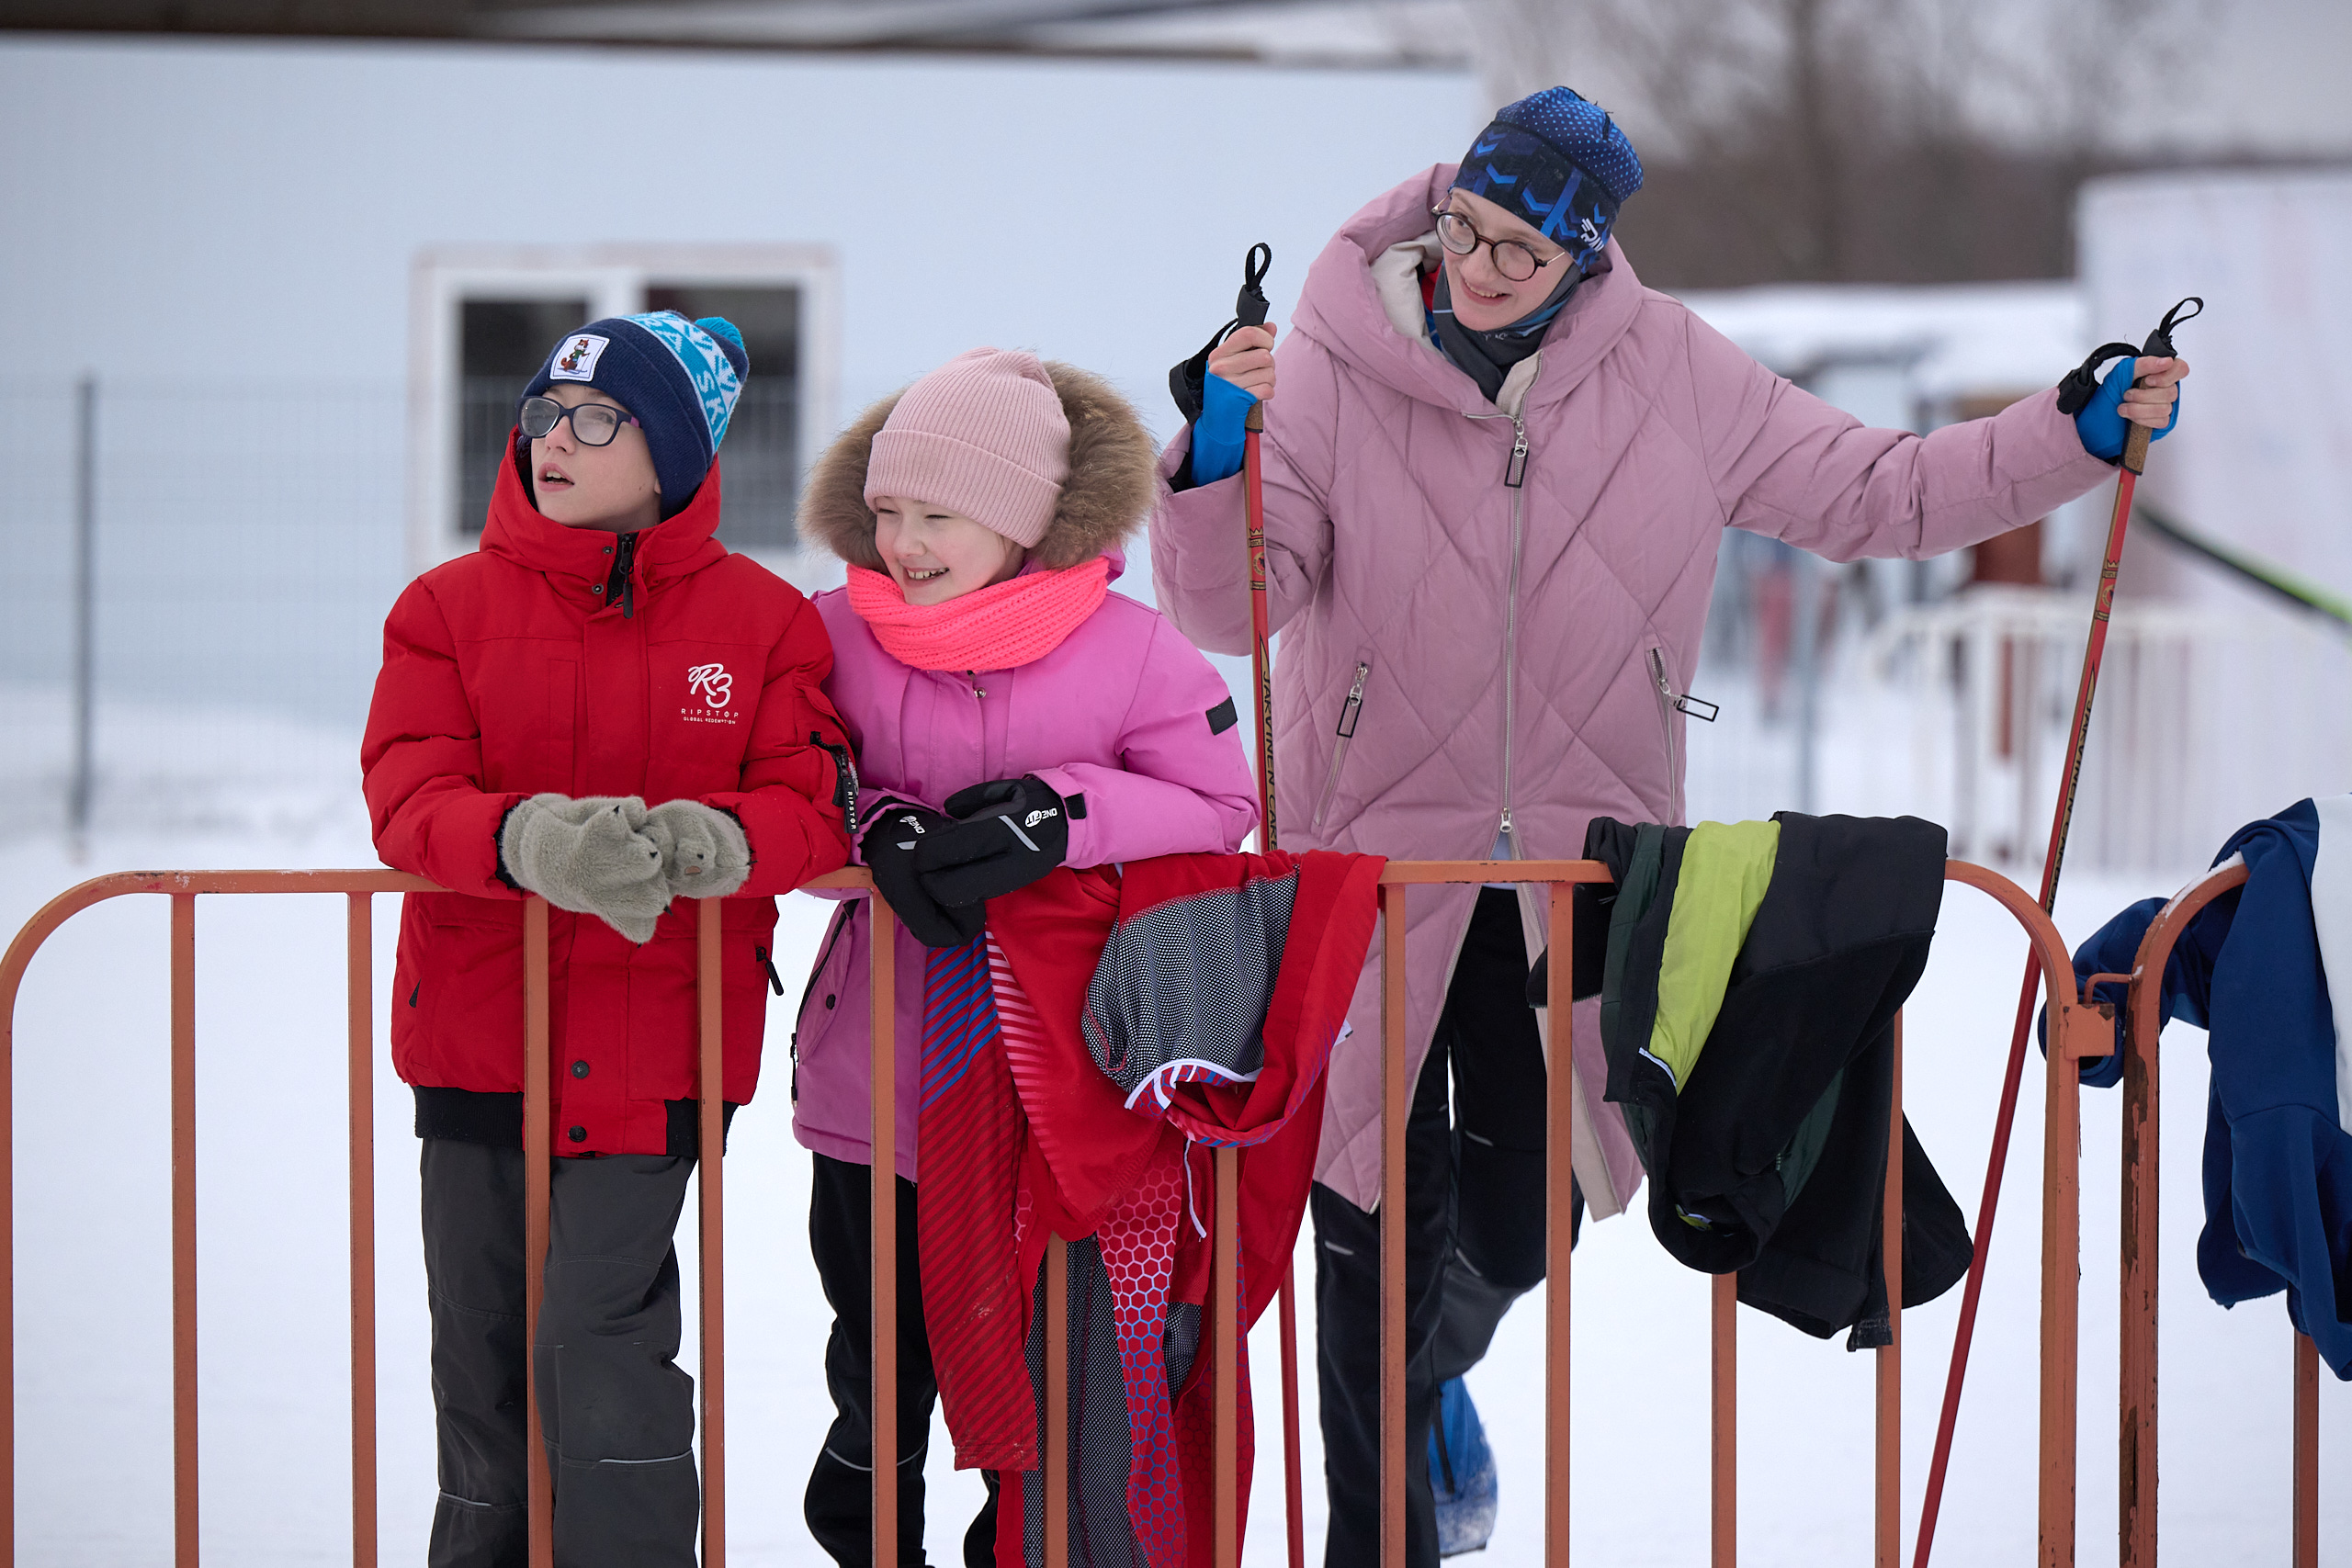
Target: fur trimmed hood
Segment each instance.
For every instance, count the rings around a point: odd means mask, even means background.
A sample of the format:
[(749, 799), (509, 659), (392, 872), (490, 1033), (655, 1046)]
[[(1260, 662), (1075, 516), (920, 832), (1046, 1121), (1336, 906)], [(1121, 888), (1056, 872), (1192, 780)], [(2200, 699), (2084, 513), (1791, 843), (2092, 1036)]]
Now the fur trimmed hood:
[[(1156, 502), (1156, 454), (1149, 435), (1132, 405), (1103, 378), (1071, 365), (1047, 360), (1045, 365), (1070, 427), (1069, 472), (1046, 532), (1029, 559), (1048, 570), (1067, 569), (1118, 549), (1142, 528)], [(875, 541), (876, 519), (863, 498), (872, 444), (904, 392), (903, 389), (865, 410), (827, 449), (812, 468), (799, 505), (796, 528), (802, 538), (821, 544), (851, 565), (884, 570)]]

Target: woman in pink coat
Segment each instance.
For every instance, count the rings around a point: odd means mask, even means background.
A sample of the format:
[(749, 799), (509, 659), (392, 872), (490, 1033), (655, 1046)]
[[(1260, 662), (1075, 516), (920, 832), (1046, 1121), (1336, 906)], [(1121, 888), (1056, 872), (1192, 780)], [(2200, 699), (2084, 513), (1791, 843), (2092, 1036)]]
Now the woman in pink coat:
[[(1272, 621), (1283, 633), (1275, 682), (1277, 805), (1283, 850), (1323, 848), (1419, 859), (1575, 858), (1591, 818), (1682, 821), (1682, 696), (1698, 655), (1722, 529), (1747, 528), (1833, 558), (1936, 556), (2030, 522), (2110, 476), (2125, 418), (2166, 426), (2184, 364), (2142, 358), (2075, 420), (2049, 393), (1928, 435), (1867, 428), (1759, 366), (1670, 297), (1644, 288), (1608, 231), (1642, 174), (1622, 130), (1575, 93), (1556, 87), (1504, 108), (1458, 165), (1426, 169), (1361, 209), (1313, 264), (1278, 362), (1266, 329), (1237, 332), (1206, 365), (1197, 423), (1162, 457), (1169, 491), (1151, 530), (1156, 589), (1169, 618), (1205, 649), (1236, 654), (1250, 647), (1250, 608), (1237, 454), (1240, 410), (1266, 398), (1263, 474)], [(1543, 1278), (1544, 1044), (1522, 985), (1545, 922), (1535, 898), (1466, 886), (1417, 889), (1408, 909), (1408, 1045), (1419, 1079), (1408, 1138), (1408, 1443), (1420, 1444), (1442, 1384), (1477, 1360), (1509, 1302)], [(1358, 988), (1352, 1036), (1333, 1055), (1315, 1198), (1321, 1398), (1334, 1568), (1376, 1560), (1379, 991), (1376, 958)], [(1576, 1018), (1577, 1184), (1600, 1217), (1624, 1208), (1641, 1172), (1605, 1087), (1596, 1011)], [(1428, 1472), (1413, 1465), (1408, 1562), (1431, 1564), (1439, 1551)]]
[[(1107, 589), (1156, 498), (1152, 443), (1131, 406), (1097, 377), (1026, 354), (979, 348), (958, 357), (861, 416), (813, 469), (798, 526), (849, 563), (849, 586), (814, 598), (834, 647), (827, 690), (856, 750), (858, 855), (901, 920), (895, 947), (899, 1227), (901, 1562), (922, 1562), (922, 1464), (934, 1393), (914, 1250), (917, 1110), (926, 948), (961, 946), (979, 934), (985, 902), (1066, 864), (1080, 868), (1174, 853), (1237, 851), (1257, 818), (1253, 784), (1227, 686), (1200, 653), (1154, 610)], [(870, 1562), (869, 908), (862, 897), (846, 903), (821, 946), (795, 1034), (795, 1134), (815, 1157), (811, 1245), (835, 1319), (825, 1357), (838, 1414), (808, 1488), (806, 1517), (818, 1541), (842, 1564)], [(967, 1563), (993, 1563), (993, 1500), (965, 1540)]]

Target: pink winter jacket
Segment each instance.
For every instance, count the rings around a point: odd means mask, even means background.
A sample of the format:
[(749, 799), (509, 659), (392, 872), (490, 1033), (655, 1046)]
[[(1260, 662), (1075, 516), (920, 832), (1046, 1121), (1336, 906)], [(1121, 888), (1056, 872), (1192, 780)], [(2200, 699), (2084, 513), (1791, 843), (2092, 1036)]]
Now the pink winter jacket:
[[(1747, 527), (1832, 558), (1937, 556), (2039, 518), (2114, 471), (2086, 454), (2052, 392), (1926, 436), (1867, 427), (1762, 367), (1672, 298), (1643, 288), (1615, 243), (1493, 404), (1428, 342), (1405, 246), (1420, 242), (1455, 170), (1440, 164), (1362, 209), (1314, 262), (1279, 354), (1280, 389), (1266, 407), (1263, 470), (1272, 621), (1283, 632), (1275, 685), (1277, 815), (1283, 850), (1326, 848), (1416, 859), (1483, 859), (1503, 837), (1515, 858), (1575, 858), (1593, 815), (1674, 823), (1682, 820), (1682, 717), (1673, 705), (1697, 659), (1723, 526)], [(1166, 496), (1151, 531), (1157, 597), (1176, 626), (1210, 651), (1246, 652), (1250, 622), (1238, 478)], [(1380, 1190), (1378, 943), (1332, 1063), (1317, 1179), (1365, 1209)], [(1617, 1213), (1638, 1187), (1640, 1169), (1605, 1086), (1595, 1010), (1577, 1012), (1577, 1176), (1597, 1215)], [(1476, 888), (1415, 888), (1408, 905), (1408, 1044), (1414, 1074), (1427, 1050)], [(1521, 897), (1532, 942), (1543, 941), (1542, 900)], [(1160, 464), (1172, 474), (1186, 450), (1181, 436)]]
[[(833, 670), (825, 685), (858, 756), (862, 822), (893, 798), (937, 808), (969, 784), (1034, 773), (1070, 803), (1066, 863), (1080, 868), (1173, 853), (1235, 852), (1257, 820), (1256, 789), (1226, 684), (1199, 652), (1152, 608), (1114, 592), (1046, 656), (1010, 671), (942, 673), (913, 670), (886, 651), (840, 589), (812, 599), (833, 643)], [(1073, 366), (1044, 362), (1069, 426), (1069, 469), (1052, 514), (1023, 570), (1059, 570), (1107, 557), (1114, 581), (1157, 495), (1152, 441), (1133, 407), (1108, 381)], [(846, 903), (823, 942), (794, 1033), (795, 1133), (805, 1147), (838, 1159), (870, 1164), (870, 916), (865, 896)], [(796, 522), (801, 534), (854, 565), (882, 569), (865, 487), (873, 440), (898, 402), (896, 394), (864, 411), (813, 465)], [(896, 1168), (914, 1177), (925, 948), (899, 926), (895, 947)]]

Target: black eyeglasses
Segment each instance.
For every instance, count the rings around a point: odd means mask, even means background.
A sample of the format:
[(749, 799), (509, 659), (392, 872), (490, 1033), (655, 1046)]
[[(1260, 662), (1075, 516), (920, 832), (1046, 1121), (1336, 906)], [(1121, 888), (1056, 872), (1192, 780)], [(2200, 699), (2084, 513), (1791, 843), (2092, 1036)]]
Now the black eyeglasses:
[(1432, 209), (1442, 245), (1453, 254), (1467, 257), (1483, 244), (1489, 247), (1494, 266), (1504, 278), (1513, 282), (1525, 282), (1565, 252), (1556, 252), (1551, 256), (1539, 258), (1532, 249), (1521, 243), (1510, 240), (1496, 241), (1479, 233), (1466, 218), (1447, 208)]
[(612, 443), (623, 424), (640, 425), (640, 422), (610, 403), (592, 402), (569, 407), (544, 396), (525, 398), (519, 410), (519, 424), (524, 434), (534, 441), (548, 436), (559, 423), (569, 416), (575, 439), (584, 446), (600, 447)]

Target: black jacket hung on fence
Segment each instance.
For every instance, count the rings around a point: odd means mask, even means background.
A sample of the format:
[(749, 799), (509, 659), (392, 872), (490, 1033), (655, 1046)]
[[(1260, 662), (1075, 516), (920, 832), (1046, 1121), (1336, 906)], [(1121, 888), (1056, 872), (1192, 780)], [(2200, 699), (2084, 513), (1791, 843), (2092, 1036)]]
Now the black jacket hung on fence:
[[(1923, 971), (1940, 904), (1946, 845), (1944, 829), (1916, 818), (1814, 818), (1781, 812), (1769, 823), (1671, 828), (1593, 819), (1583, 852), (1609, 865), (1617, 884), (1579, 912), (1575, 991), (1602, 994), (1610, 1100), (1623, 1104), (1649, 1177), (1652, 1228), (1670, 1254), (1703, 1272), (1739, 1271), (1739, 1299), (1823, 1338), (1850, 1326), (1849, 1349), (1890, 1343), (1881, 1247), (1883, 1186), (1894, 1087), (1895, 1017)], [(1905, 1121), (1903, 1294), (1906, 1306), (1935, 1298), (1964, 1274), (1971, 1248), (1965, 1223)]]

